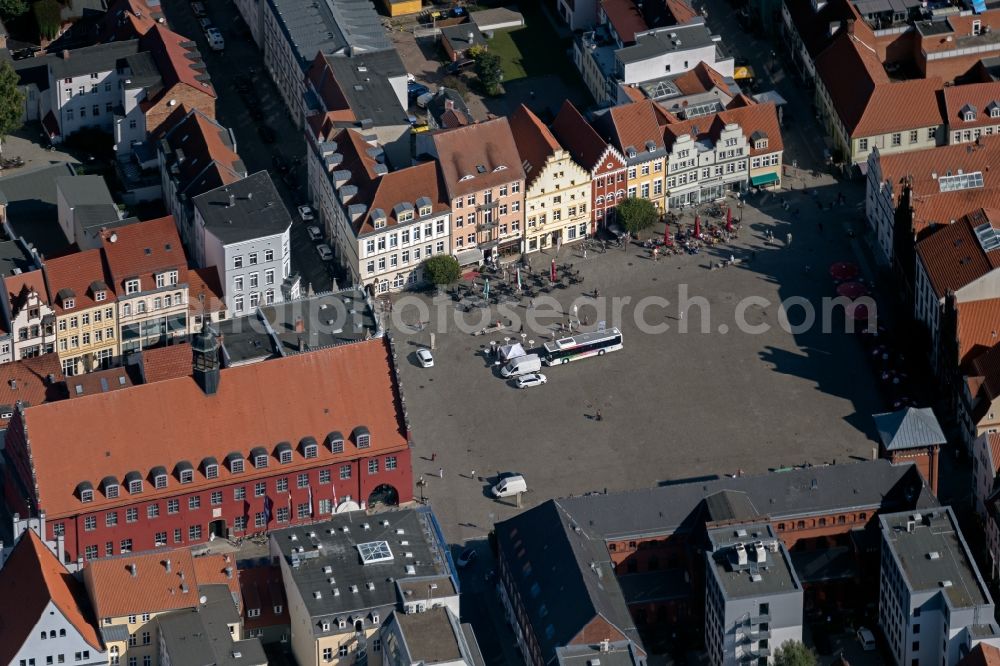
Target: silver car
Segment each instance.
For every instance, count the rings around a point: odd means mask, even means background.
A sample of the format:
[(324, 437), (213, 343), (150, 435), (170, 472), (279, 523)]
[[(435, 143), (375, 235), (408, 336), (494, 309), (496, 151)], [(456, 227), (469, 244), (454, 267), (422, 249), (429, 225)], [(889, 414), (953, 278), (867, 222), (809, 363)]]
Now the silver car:
[(544, 374), (538, 373), (527, 373), (516, 378), (516, 387), (523, 389), (541, 385), (547, 383), (547, 378)]
[(422, 368), (429, 368), (434, 366), (434, 360), (431, 351), (423, 347), (416, 352), (416, 357)]
[(328, 261), (333, 258), (333, 254), (331, 248), (326, 244), (317, 245), (317, 251), (320, 257), (324, 261)]

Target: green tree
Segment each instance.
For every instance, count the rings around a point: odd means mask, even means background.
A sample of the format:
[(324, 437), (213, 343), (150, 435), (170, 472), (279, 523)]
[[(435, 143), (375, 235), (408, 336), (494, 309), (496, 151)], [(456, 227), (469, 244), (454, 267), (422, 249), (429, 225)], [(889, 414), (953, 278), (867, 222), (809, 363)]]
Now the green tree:
[(22, 15), (29, 9), (26, 0), (0, 0), (0, 17), (3, 21), (8, 22)]
[(40, 35), (43, 39), (52, 40), (57, 36), (61, 25), (61, 4), (56, 0), (40, 0), (32, 6), (34, 12)]
[(452, 255), (441, 255), (434, 256), (424, 261), (423, 266), (425, 278), (433, 284), (438, 286), (450, 284), (456, 282), (461, 275), (461, 268), (458, 262)]
[(656, 222), (659, 216), (654, 204), (646, 198), (627, 198), (616, 206), (616, 215), (628, 232), (635, 236), (638, 232), (651, 226)]
[(784, 642), (776, 651), (774, 657), (775, 666), (816, 666), (818, 662), (816, 653), (811, 649), (805, 646), (802, 642), (790, 640)]
[(503, 74), (501, 60), (499, 56), (489, 52), (484, 49), (480, 49), (474, 57), (476, 72), (479, 79), (488, 95), (495, 96), (500, 94), (502, 89), (501, 84), (503, 80)]
[(9, 62), (4, 62), (0, 67), (0, 153), (2, 153), (3, 142), (9, 134), (21, 127), (24, 107), (24, 93), (18, 89), (18, 76)]

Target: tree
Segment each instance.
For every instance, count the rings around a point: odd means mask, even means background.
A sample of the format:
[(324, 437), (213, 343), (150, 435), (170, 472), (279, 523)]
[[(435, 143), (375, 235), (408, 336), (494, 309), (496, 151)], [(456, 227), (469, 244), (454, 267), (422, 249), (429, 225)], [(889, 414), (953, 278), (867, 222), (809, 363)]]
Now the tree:
[(2, 145), (7, 136), (21, 127), (24, 108), (24, 94), (18, 87), (18, 76), (9, 62), (4, 62), (0, 67), (0, 153), (2, 153)]
[(25, 0), (0, 0), (0, 19), (6, 22), (9, 22), (25, 13), (29, 9)]
[(634, 236), (640, 231), (653, 225), (657, 220), (659, 215), (654, 204), (647, 199), (634, 197), (625, 199), (616, 206), (616, 214), (626, 230)]
[(816, 654), (813, 650), (805, 646), (802, 642), (790, 640), (784, 642), (776, 651), (774, 657), (775, 666), (816, 666), (818, 662)]
[(502, 90), (501, 84), (503, 80), (502, 62), (499, 56), (489, 52), (483, 47), (475, 48), (469, 50), (469, 54), (475, 61), (476, 72), (479, 79), (488, 95), (495, 96), (501, 94)]
[(40, 35), (43, 39), (52, 40), (58, 35), (61, 24), (61, 6), (57, 0), (40, 0), (34, 3), (33, 8)]
[(461, 275), (461, 268), (457, 260), (452, 255), (441, 255), (434, 256), (424, 261), (423, 268), (425, 278), (432, 283), (439, 286), (453, 283), (457, 281)]

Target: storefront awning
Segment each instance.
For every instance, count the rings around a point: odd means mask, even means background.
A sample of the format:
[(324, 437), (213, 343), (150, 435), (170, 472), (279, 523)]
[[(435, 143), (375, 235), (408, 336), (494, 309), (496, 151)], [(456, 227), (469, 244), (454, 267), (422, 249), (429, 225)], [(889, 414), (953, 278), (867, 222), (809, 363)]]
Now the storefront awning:
[(478, 248), (471, 249), (459, 252), (455, 256), (460, 266), (465, 266), (482, 263), (484, 259), (484, 254), (482, 250)]
[(778, 182), (779, 178), (777, 173), (772, 172), (770, 173), (762, 174), (751, 177), (751, 184), (754, 186), (763, 186)]

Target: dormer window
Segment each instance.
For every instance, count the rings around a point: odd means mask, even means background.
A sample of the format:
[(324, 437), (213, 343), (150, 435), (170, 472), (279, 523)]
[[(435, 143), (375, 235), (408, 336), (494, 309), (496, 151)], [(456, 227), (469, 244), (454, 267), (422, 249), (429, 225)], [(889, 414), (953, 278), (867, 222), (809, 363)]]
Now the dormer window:
[(125, 475), (125, 483), (130, 494), (140, 494), (143, 490), (143, 485), (142, 478), (139, 472), (133, 471)]
[(73, 309), (75, 306), (75, 298), (67, 298), (63, 300), (63, 305), (64, 309)]
[(994, 100), (987, 108), (990, 118), (1000, 118), (1000, 105)]
[(236, 452), (232, 452), (227, 457), (227, 463), (231, 474), (244, 473), (244, 460), (242, 454)]
[(766, 149), (768, 146), (768, 139), (762, 138), (755, 141), (754, 145), (755, 149)]
[(460, 178), (459, 182), (462, 182), (467, 181), (473, 179), (474, 176), (470, 174), (466, 174)]
[(414, 216), (412, 210), (407, 210), (399, 213), (397, 217), (399, 222), (408, 222), (413, 220)]
[(104, 494), (107, 499), (115, 499), (119, 497), (119, 487), (118, 480), (112, 476), (103, 478), (102, 482), (102, 486)]
[(374, 221), (374, 225), (373, 225), (375, 229), (380, 229), (385, 228), (386, 224), (386, 220), (384, 219), (379, 219)]
[(304, 438), (300, 442), (300, 451), (304, 458), (309, 459), (313, 459), (318, 457), (318, 444), (314, 437), (309, 436)]
[(155, 489), (162, 489), (166, 488), (168, 483), (167, 476), (167, 472), (165, 468), (161, 466), (153, 468), (151, 471), (151, 475)]
[(282, 442), (277, 445), (275, 451), (280, 464), (288, 464), (292, 462), (292, 446), (287, 442)]
[(189, 461), (181, 461), (176, 465), (176, 471), (181, 484), (193, 483), (193, 467)]
[(372, 613), (371, 617), (373, 626), (374, 625), (378, 625), (380, 621), (380, 617), (378, 613)]
[(630, 158), (634, 158), (637, 156), (637, 152), (635, 148), (631, 147), (629, 147), (626, 151), (628, 157)]
[(338, 618), (337, 623), (338, 621), (338, 628), (341, 629), (345, 629), (347, 625), (346, 619), (344, 618)]
[(214, 479), (218, 478), (219, 470), (219, 466), (217, 460), (213, 457), (206, 457), (202, 462), (202, 470), (206, 479)]
[(339, 454), (344, 452), (344, 436), (339, 432), (332, 432), (327, 436), (328, 445), (332, 454)]
[(107, 296), (106, 291), (101, 290), (94, 293), (94, 298), (96, 302), (100, 302), (105, 301)]
[(126, 294), (133, 294), (139, 292), (140, 288), (140, 281), (137, 279), (131, 279), (125, 281), (124, 285)]
[(89, 503), (93, 501), (93, 487), (89, 481), (85, 481), (78, 484), (77, 488), (77, 492), (81, 502), (84, 503)]
[(966, 104), (961, 108), (960, 112), (962, 119), (966, 122), (976, 121), (976, 108), (970, 104)]
[(352, 438), (357, 448), (362, 449), (370, 448), (371, 442), (371, 437), (370, 432), (366, 426), (358, 426), (352, 433)]
[(255, 469), (265, 469), (268, 464), (268, 452), (262, 447), (255, 447), (251, 452), (251, 456)]

